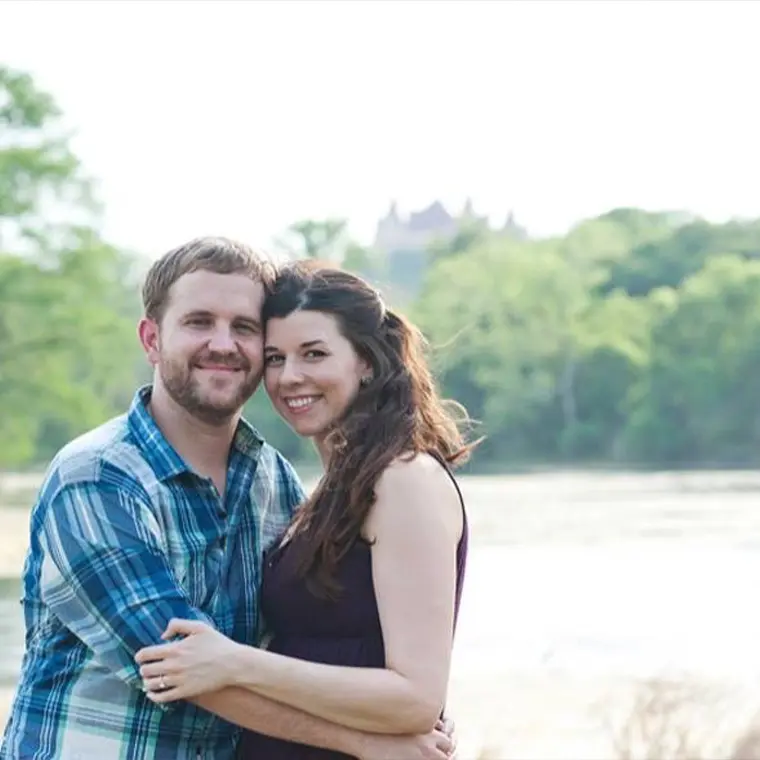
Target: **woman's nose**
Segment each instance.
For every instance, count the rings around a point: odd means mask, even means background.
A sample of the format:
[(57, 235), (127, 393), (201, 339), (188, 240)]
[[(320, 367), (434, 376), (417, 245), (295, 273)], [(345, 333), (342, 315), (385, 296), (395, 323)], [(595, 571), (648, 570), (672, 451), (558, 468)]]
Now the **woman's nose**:
[(286, 360), (284, 363), (280, 377), (280, 384), (297, 384), (302, 381), (303, 377), (298, 361)]

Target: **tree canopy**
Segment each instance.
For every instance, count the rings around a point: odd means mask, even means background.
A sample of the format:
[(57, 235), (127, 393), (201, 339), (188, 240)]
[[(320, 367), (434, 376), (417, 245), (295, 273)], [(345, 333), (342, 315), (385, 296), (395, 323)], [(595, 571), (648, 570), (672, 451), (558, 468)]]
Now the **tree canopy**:
[[(760, 447), (760, 396), (753, 385), (760, 371), (760, 220), (715, 224), (689, 215), (620, 208), (581, 222), (563, 236), (547, 239), (520, 238), (468, 228), (424, 251), (398, 252), (392, 262), (350, 239), (344, 219), (303, 219), (292, 224), (282, 243), (290, 255), (332, 260), (371, 279), (422, 327), (431, 344), (431, 355), (443, 394), (461, 401), (487, 437), (473, 465), (501, 469), (539, 463), (675, 466), (757, 464)], [(71, 147), (54, 100), (23, 73), (0, 67), (0, 468), (39, 466), (70, 438), (126, 408), (136, 386), (150, 376), (135, 334), (142, 258), (109, 244), (99, 233), (99, 211), (92, 184)], [(310, 446), (293, 435), (276, 416), (261, 390), (248, 405), (248, 416), (270, 441), (296, 462), (312, 458)]]

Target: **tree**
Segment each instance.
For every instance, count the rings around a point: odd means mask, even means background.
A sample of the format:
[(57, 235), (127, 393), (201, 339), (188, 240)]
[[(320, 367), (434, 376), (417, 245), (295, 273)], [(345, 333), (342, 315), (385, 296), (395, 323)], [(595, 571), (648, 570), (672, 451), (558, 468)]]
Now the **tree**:
[(634, 299), (619, 290), (604, 298), (593, 298), (576, 331), (578, 357), (574, 376), (575, 402), (575, 423), (564, 427), (560, 437), (562, 449), (567, 455), (577, 459), (621, 461), (624, 457), (622, 437), (631, 407), (631, 392), (646, 371), (651, 349), (651, 329), (653, 310), (648, 302)]
[(65, 213), (69, 225), (72, 219), (84, 223), (92, 220), (96, 209), (88, 182), (83, 175), (79, 161), (72, 152), (60, 125), (60, 111), (50, 95), (37, 89), (29, 75), (0, 65), (0, 250), (8, 251), (28, 238), (33, 242), (54, 228), (50, 220)]
[(384, 271), (373, 252), (350, 238), (347, 232), (347, 223), (344, 219), (307, 220), (297, 221), (289, 226), (286, 235), (278, 240), (278, 246), (284, 250), (289, 259), (295, 260), (304, 258), (321, 261), (342, 267), (378, 285), (382, 280)]
[[(386, 259), (350, 240), (344, 219), (300, 220), (289, 227), (283, 246), (291, 256), (328, 260), (369, 279), (416, 320), (432, 343), (434, 365), (445, 394), (463, 403), (488, 436), (474, 463), (500, 467), (537, 462), (632, 462), (671, 466), (703, 463), (753, 465), (760, 459), (760, 404), (754, 385), (760, 365), (760, 221), (738, 221), (717, 225), (683, 215), (619, 208), (579, 224), (565, 236), (544, 240), (526, 240), (465, 226), (453, 240), (425, 251), (395, 252), (398, 260)], [(57, 105), (25, 74), (0, 67), (0, 467), (43, 463), (67, 439), (126, 407), (138, 383), (150, 376), (133, 331), (139, 308), (137, 283), (140, 261), (103, 240), (98, 233), (99, 210), (89, 182), (62, 129)], [(312, 447), (289, 431), (260, 390), (245, 411), (268, 440), (296, 462), (316, 462)]]
[(726, 254), (735, 254), (747, 259), (760, 258), (760, 222), (748, 223), (731, 222), (721, 225), (712, 225), (702, 220), (693, 220), (675, 229), (668, 237), (642, 242), (632, 248), (629, 254), (615, 263), (610, 272), (607, 289), (621, 288), (633, 296), (645, 296), (653, 290), (660, 287), (677, 288), (690, 276), (699, 271), (711, 257)]
[(346, 220), (329, 218), (322, 220), (314, 220), (308, 219), (295, 222), (288, 227), (285, 237), (278, 241), (280, 247), (284, 249), (291, 259), (305, 258), (329, 261), (338, 261), (342, 260), (347, 243), (346, 236)]
[[(576, 421), (575, 387), (571, 369), (578, 359), (578, 327), (589, 304), (590, 286), (583, 271), (572, 267), (553, 245), (494, 238), (464, 253), (436, 260), (428, 274), (425, 290), (414, 312), (438, 351), (438, 368), (447, 393), (463, 403), (474, 417), (483, 420), (488, 440), (484, 449), (493, 457), (507, 457), (513, 461), (540, 456), (556, 456), (559, 452), (558, 431)], [(561, 417), (550, 430), (545, 424), (546, 417), (559, 413)]]
[[(574, 264), (582, 266), (600, 266), (609, 268), (628, 261), (631, 251), (644, 244), (657, 244), (670, 237), (675, 229), (683, 222), (682, 216), (666, 213), (653, 213), (631, 208), (617, 208), (598, 217), (584, 221), (574, 227), (559, 243), (564, 255), (570, 258)], [(604, 289), (608, 291), (616, 288), (614, 283)]]
[(658, 304), (659, 316), (653, 327), (651, 357), (647, 371), (635, 392), (638, 399), (628, 421), (627, 440), (631, 457), (653, 457), (658, 461), (674, 464), (707, 463), (730, 465), (755, 465), (760, 459), (760, 404), (755, 381), (760, 372), (760, 261), (746, 260), (736, 254), (712, 257), (701, 270), (688, 278), (679, 289), (665, 289), (651, 293), (651, 299)]
[(138, 352), (133, 333), (137, 302), (137, 291), (132, 289), (132, 259), (101, 240), (94, 227), (98, 212), (89, 184), (60, 127), (60, 114), (51, 96), (37, 89), (29, 75), (0, 67), (0, 371), (0, 465), (17, 465), (35, 461), (53, 445), (103, 419), (123, 397), (125, 388), (134, 384)]

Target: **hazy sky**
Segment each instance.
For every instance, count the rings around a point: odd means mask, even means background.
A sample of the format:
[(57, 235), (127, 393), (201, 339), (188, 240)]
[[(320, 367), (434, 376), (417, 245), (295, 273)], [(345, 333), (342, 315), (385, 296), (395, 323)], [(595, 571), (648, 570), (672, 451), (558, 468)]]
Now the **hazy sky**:
[(341, 0), (334, 2), (157, 0), (55, 2), (0, 1), (0, 62), (31, 71), (55, 95), (78, 134), (74, 144), (89, 171), (98, 178), (106, 207), (105, 232), (116, 242), (154, 255), (196, 234), (226, 233), (264, 246), (291, 221), (305, 217), (347, 216), (356, 235), (366, 243), (392, 198), (409, 211), (439, 198), (456, 209), (471, 195), (477, 209), (500, 223), (511, 207), (533, 234), (560, 232), (578, 220), (620, 205), (690, 210), (717, 220), (733, 216), (760, 216), (760, 2), (531, 1)]

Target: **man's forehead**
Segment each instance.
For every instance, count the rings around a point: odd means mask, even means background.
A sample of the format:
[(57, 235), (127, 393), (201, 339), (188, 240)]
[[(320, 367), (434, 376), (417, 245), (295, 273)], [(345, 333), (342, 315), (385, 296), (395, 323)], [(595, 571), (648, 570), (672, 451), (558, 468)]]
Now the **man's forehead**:
[(170, 305), (180, 309), (184, 312), (191, 311), (226, 312), (233, 310), (241, 310), (250, 316), (259, 317), (264, 297), (264, 285), (241, 274), (220, 274), (202, 271), (185, 274), (173, 284), (170, 294)]

